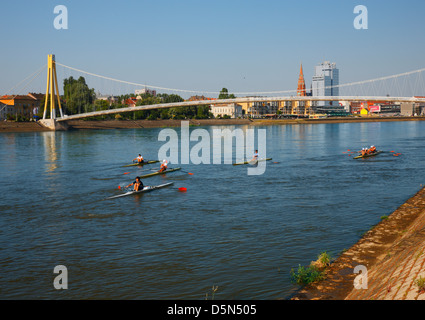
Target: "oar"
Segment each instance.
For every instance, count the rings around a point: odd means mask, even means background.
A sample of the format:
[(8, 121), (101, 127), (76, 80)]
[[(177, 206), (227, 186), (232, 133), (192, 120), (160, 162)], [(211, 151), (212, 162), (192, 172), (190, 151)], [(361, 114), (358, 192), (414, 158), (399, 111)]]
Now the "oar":
[(181, 187), (177, 189), (181, 192), (187, 192), (187, 188), (183, 187)]
[(356, 151), (352, 151), (349, 149), (346, 151), (342, 153), (352, 153), (350, 154), (356, 153)]
[(186, 170), (179, 170), (190, 175), (195, 175), (193, 173), (185, 171)]
[[(159, 170), (159, 168), (157, 169), (148, 169), (140, 170), (139, 172), (149, 171), (154, 170)], [(125, 172), (124, 175), (131, 173), (132, 172)]]
[(152, 169), (147, 169), (141, 170), (138, 172), (151, 171), (157, 171), (161, 168), (150, 168)]

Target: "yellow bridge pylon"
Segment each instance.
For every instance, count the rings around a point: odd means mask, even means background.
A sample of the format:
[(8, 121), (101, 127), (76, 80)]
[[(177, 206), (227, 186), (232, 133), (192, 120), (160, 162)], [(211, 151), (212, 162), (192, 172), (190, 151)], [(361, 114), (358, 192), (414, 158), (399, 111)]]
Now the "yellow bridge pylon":
[(55, 55), (51, 54), (48, 57), (47, 81), (45, 101), (43, 119), (46, 119), (47, 109), (48, 102), (50, 97), (50, 119), (56, 119), (55, 97), (57, 99), (58, 107), (60, 112), (60, 116), (63, 117), (63, 114), (61, 106), (59, 91), (56, 70)]

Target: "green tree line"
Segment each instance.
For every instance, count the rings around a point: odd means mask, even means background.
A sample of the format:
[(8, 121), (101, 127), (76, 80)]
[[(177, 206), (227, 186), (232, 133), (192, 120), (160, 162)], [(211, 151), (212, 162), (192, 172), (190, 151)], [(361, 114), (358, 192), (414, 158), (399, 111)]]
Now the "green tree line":
[[(84, 77), (80, 77), (76, 80), (72, 76), (63, 80), (63, 90), (64, 94), (61, 98), (61, 102), (64, 113), (69, 115), (127, 107), (124, 102), (130, 98), (134, 98), (135, 94), (125, 94), (118, 96), (117, 102), (111, 104), (108, 100), (96, 100), (95, 90), (87, 85)], [(134, 120), (145, 119), (149, 120), (164, 119), (202, 119), (213, 118), (208, 105), (200, 105), (196, 106), (190, 106), (149, 110), (142, 110), (131, 112), (126, 112), (110, 115), (87, 118), (87, 120), (96, 120), (125, 119)], [(162, 93), (155, 96), (147, 93), (140, 95), (141, 99), (137, 99), (136, 106), (150, 105), (166, 103), (181, 102), (185, 101), (182, 97), (176, 94), (168, 94)], [(219, 95), (218, 99), (231, 99), (236, 97), (232, 94), (229, 94), (227, 88), (223, 88)], [(39, 112), (39, 116), (42, 116), (44, 105), (43, 99)], [(50, 101), (48, 101), (48, 112), (50, 107)]]

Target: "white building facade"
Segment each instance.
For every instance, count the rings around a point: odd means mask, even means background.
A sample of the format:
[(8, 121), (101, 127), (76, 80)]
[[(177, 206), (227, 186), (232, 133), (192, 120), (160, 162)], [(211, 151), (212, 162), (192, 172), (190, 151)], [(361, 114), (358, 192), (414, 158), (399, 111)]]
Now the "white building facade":
[(157, 93), (156, 90), (152, 90), (145, 88), (143, 89), (141, 89), (135, 90), (135, 95), (138, 95), (149, 94), (155, 97)]
[(230, 117), (231, 118), (238, 118), (242, 117), (242, 106), (234, 103), (233, 104), (214, 106), (213, 104), (211, 107), (211, 112), (215, 118), (222, 117), (226, 115)]
[[(315, 73), (312, 80), (312, 96), (321, 96), (319, 97), (328, 96), (339, 96), (339, 69), (337, 68), (335, 63), (331, 63), (328, 61), (326, 61), (315, 67)], [(314, 106), (318, 107), (331, 106), (335, 104), (330, 101), (317, 101)]]

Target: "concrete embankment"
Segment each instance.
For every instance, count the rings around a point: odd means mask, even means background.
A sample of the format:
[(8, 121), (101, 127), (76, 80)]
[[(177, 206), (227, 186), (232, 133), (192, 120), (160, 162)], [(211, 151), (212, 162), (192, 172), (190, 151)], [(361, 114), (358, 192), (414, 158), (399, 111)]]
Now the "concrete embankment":
[[(181, 120), (103, 120), (98, 120), (94, 121), (88, 120), (69, 120), (67, 123), (69, 130), (90, 130), (113, 129), (124, 129), (147, 128), (178, 127), (181, 125)], [(0, 123), (0, 132), (27, 132), (50, 131), (48, 128), (42, 126), (40, 122), (24, 122), (2, 121)], [(196, 126), (219, 125), (249, 125), (253, 123), (251, 120), (245, 119), (204, 119), (198, 120), (192, 119), (187, 121), (189, 121), (190, 125)]]
[[(387, 218), (385, 218), (377, 225), (369, 231), (354, 245), (338, 257), (329, 268), (327, 278), (302, 289), (291, 298), (297, 300), (403, 300), (425, 300), (425, 291), (420, 291), (415, 281), (421, 277), (425, 278), (425, 188), (423, 188)], [(363, 282), (364, 287), (360, 289), (354, 288), (354, 281), (360, 274), (354, 274), (354, 268), (360, 265), (365, 266), (367, 270), (367, 282)]]
[[(425, 117), (368, 117), (364, 118), (358, 117), (344, 117), (342, 118), (312, 119), (256, 119), (252, 120), (248, 119), (189, 119), (190, 125), (197, 126), (222, 125), (255, 125), (259, 126), (264, 125), (309, 124), (326, 123), (342, 123), (365, 122), (378, 122), (401, 121), (425, 121)], [(71, 120), (66, 122), (70, 130), (110, 129), (152, 128), (173, 127), (179, 127), (184, 120), (98, 120), (94, 121), (88, 120)], [(26, 132), (49, 131), (49, 129), (44, 127), (38, 122), (22, 122), (0, 121), (0, 132)]]
[(47, 128), (42, 126), (40, 123), (36, 122), (21, 122), (5, 121), (1, 121), (0, 124), (0, 133), (5, 132), (34, 132), (47, 131), (51, 131)]

